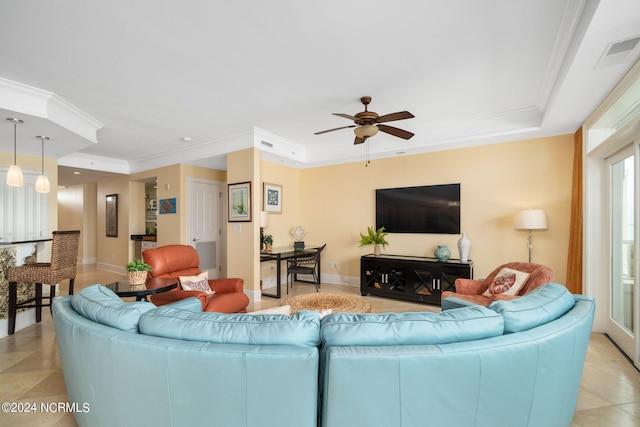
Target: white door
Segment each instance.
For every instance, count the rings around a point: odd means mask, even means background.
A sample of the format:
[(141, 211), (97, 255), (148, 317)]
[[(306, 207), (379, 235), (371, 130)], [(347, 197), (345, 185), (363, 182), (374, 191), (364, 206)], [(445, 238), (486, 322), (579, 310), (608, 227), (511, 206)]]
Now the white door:
[(609, 159), (609, 196), (610, 264), (609, 313), (606, 331), (615, 343), (638, 365), (638, 346), (637, 321), (638, 317), (637, 288), (638, 276), (635, 271), (639, 264), (636, 257), (637, 228), (637, 168), (635, 150), (636, 146), (632, 146)]
[(220, 278), (222, 271), (221, 263), (222, 241), (222, 227), (223, 185), (217, 182), (193, 178), (189, 178), (188, 183), (188, 192), (189, 196), (188, 205), (189, 218), (188, 231), (189, 244), (193, 246), (199, 254), (201, 271), (209, 271), (209, 279)]

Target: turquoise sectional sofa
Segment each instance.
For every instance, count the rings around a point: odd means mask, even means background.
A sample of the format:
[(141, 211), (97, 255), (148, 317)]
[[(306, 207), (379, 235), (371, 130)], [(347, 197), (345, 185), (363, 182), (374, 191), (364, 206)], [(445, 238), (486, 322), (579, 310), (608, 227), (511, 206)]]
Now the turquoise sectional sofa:
[(105, 287), (96, 284), (71, 297), (56, 297), (53, 304), (54, 323), (69, 399), (83, 409), (74, 414), (79, 426), (185, 426), (266, 427), (345, 426), (387, 427), (438, 426), (569, 426), (572, 420), (594, 313), (594, 300), (570, 294), (562, 285), (548, 284), (518, 300), (497, 302), (488, 307), (443, 304), (443, 312), (367, 314), (333, 313), (321, 318), (317, 312), (301, 311), (290, 317), (278, 314), (230, 314), (202, 313), (199, 301), (187, 299), (160, 308), (144, 302), (125, 303)]

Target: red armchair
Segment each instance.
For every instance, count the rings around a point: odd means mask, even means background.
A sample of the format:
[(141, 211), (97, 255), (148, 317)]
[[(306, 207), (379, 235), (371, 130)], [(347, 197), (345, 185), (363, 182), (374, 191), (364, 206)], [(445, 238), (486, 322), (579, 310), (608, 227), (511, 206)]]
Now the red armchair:
[[(487, 306), (492, 302), (498, 300), (510, 300), (526, 294), (552, 280), (554, 273), (552, 269), (546, 266), (538, 264), (521, 262), (510, 262), (502, 265), (495, 269), (486, 279), (478, 280), (460, 278), (456, 279), (455, 284), (456, 292), (446, 291), (442, 293), (441, 299), (448, 297), (455, 297), (475, 304)], [(529, 273), (529, 277), (522, 287), (516, 295), (493, 294), (490, 296), (486, 296), (482, 294), (487, 290), (494, 280), (496, 276), (503, 268), (507, 268), (527, 273)]]
[[(244, 293), (243, 288), (244, 280), (240, 278), (228, 278), (226, 279), (212, 279), (208, 281), (210, 287), (215, 293), (209, 294), (202, 291), (194, 290), (183, 290), (180, 285), (176, 289), (151, 296), (151, 302), (158, 306), (163, 305), (193, 296), (201, 301), (204, 311), (226, 313), (236, 313), (245, 312), (250, 300)], [(168, 245), (152, 249), (144, 250), (142, 254), (143, 261), (151, 266), (152, 270), (149, 274), (151, 278), (177, 278), (181, 276), (194, 276), (200, 274), (198, 253), (193, 247), (186, 245)]]

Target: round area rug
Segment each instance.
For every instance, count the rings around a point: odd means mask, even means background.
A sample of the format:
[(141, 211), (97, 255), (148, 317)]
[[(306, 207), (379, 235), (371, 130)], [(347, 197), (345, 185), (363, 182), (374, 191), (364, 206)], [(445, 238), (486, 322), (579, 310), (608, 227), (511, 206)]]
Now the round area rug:
[(301, 310), (316, 310), (318, 311), (330, 309), (334, 312), (371, 313), (373, 309), (370, 304), (366, 302), (363, 298), (357, 296), (326, 293), (314, 293), (295, 296), (289, 299), (288, 303), (291, 307), (291, 314)]

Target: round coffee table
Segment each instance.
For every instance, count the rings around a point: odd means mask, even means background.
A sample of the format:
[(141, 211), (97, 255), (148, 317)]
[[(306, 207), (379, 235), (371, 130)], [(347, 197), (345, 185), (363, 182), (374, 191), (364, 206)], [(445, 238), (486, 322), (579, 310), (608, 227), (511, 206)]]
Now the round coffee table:
[(290, 298), (287, 303), (291, 306), (291, 314), (301, 310), (317, 310), (317, 311), (330, 309), (334, 312), (371, 313), (373, 309), (369, 303), (365, 301), (362, 297), (349, 295), (326, 293), (313, 293), (309, 294), (300, 295)]
[(105, 286), (116, 293), (119, 297), (135, 297), (137, 301), (148, 301), (146, 296), (169, 291), (177, 287), (178, 283), (177, 279), (154, 278), (148, 280), (146, 284), (142, 285), (130, 285), (128, 279), (106, 284)]

